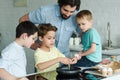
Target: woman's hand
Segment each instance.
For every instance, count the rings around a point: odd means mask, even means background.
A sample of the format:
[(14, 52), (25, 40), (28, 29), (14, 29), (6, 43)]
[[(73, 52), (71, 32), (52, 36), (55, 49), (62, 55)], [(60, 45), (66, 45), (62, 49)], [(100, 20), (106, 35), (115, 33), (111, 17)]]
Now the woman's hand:
[(32, 44), (30, 48), (33, 50), (37, 50), (36, 49), (41, 47), (41, 44), (35, 41), (36, 42)]

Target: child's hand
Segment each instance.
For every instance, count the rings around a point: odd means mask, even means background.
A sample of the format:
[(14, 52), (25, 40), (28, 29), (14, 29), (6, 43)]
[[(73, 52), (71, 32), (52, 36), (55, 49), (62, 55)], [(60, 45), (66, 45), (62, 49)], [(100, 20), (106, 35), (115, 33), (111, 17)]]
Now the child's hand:
[(77, 63), (78, 59), (75, 57), (71, 59), (73, 61), (71, 62), (70, 63), (70, 64), (74, 64)]
[(69, 64), (73, 61), (70, 59), (65, 57), (61, 57), (60, 62), (64, 64)]
[(82, 58), (82, 54), (81, 56), (82, 52), (77, 53), (79, 54), (75, 54), (75, 58), (76, 56), (77, 60), (80, 60)]

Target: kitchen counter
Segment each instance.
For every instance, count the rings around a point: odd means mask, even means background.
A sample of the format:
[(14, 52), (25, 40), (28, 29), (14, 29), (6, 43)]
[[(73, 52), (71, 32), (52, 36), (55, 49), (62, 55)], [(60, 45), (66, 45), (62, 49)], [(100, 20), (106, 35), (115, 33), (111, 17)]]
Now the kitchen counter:
[(116, 49), (108, 50), (102, 50), (103, 58), (111, 58), (111, 56), (116, 56), (116, 61), (120, 62), (120, 48)]
[(120, 55), (120, 48), (116, 49), (108, 50), (102, 50), (102, 54), (108, 55), (112, 55), (116, 56)]
[[(99, 71), (87, 71), (87, 73), (90, 73), (94, 75), (102, 76), (103, 78), (100, 80), (120, 80), (120, 73), (113, 74), (112, 76), (106, 76), (108, 77), (103, 76), (99, 73), (97, 72)], [(82, 69), (89, 68), (91, 67), (81, 67)]]
[[(115, 48), (117, 49), (106, 50), (102, 50), (102, 52), (103, 56), (108, 55), (106, 56), (110, 58), (110, 56), (117, 56), (117, 61), (119, 61), (120, 63), (120, 48)], [(69, 47), (72, 52), (75, 52), (82, 51), (83, 47), (82, 49), (82, 45), (73, 45), (69, 46)], [(118, 74), (117, 74), (110, 76), (107, 77), (102, 79), (103, 80), (119, 80), (120, 78), (120, 73)], [(88, 71), (88, 73), (91, 73), (96, 75), (101, 76), (101, 74), (97, 72), (93, 71)], [(104, 77), (104, 76), (103, 75), (103, 77)]]
[(102, 79), (103, 80), (120, 80), (120, 74), (116, 75), (115, 75)]
[[(110, 76), (106, 78), (99, 73), (95, 71), (87, 71), (87, 73), (93, 74), (93, 75), (99, 76), (101, 78), (101, 80), (119, 80), (120, 79), (120, 73), (112, 76)], [(38, 76), (39, 73), (33, 73), (33, 74), (29, 74), (26, 76), (29, 80), (48, 80), (40, 75)], [(85, 68), (84, 67), (81, 67), (81, 69), (90, 68), (90, 67), (85, 67)], [(67, 80), (71, 80), (71, 79), (67, 79)], [(35, 79), (35, 78), (37, 78)], [(60, 80), (58, 79), (58, 80)], [(37, 77), (36, 76), (37, 76)], [(80, 80), (81, 80), (81, 79)]]

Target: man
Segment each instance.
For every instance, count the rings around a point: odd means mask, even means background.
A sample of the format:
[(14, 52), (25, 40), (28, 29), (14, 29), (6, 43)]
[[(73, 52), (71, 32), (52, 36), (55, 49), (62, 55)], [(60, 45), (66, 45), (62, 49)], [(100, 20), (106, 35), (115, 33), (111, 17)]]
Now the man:
[(29, 20), (34, 23), (37, 24), (46, 23), (50, 23), (58, 28), (57, 32), (56, 33), (56, 38), (55, 45), (66, 57), (70, 57), (70, 52), (68, 44), (69, 44), (69, 40), (73, 32), (78, 28), (77, 25), (75, 18), (76, 11), (78, 11), (79, 10), (81, 1), (79, 0), (58, 0), (58, 5), (47, 6), (41, 7), (38, 9), (31, 12), (27, 14), (26, 14), (19, 19), (19, 22), (23, 22), (24, 21)]

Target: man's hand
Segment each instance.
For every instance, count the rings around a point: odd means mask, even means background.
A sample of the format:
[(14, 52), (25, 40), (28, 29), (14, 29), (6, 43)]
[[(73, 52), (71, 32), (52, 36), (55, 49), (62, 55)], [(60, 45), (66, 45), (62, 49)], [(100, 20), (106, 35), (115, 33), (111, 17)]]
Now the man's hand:
[(30, 46), (32, 47), (29, 47), (33, 50), (35, 50), (40, 47), (41, 47), (41, 44), (35, 41), (35, 43)]

